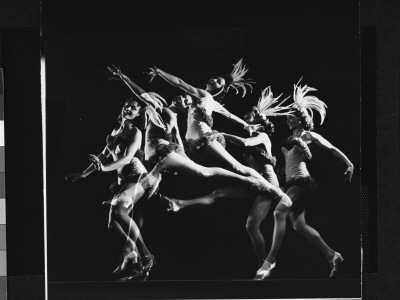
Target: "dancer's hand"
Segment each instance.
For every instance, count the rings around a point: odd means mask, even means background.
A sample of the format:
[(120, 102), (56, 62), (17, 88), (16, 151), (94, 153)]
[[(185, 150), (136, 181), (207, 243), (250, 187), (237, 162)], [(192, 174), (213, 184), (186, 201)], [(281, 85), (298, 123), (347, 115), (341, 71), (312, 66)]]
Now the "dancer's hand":
[(246, 130), (251, 134), (256, 131), (262, 128), (262, 125), (260, 124), (249, 124), (245, 126), (245, 130)]
[(75, 182), (82, 179), (86, 178), (87, 175), (83, 173), (72, 173), (74, 174), (67, 175), (65, 178), (65, 180), (71, 182)]
[(104, 165), (101, 162), (97, 156), (92, 154), (89, 154), (89, 158), (90, 160), (94, 165), (97, 170), (103, 172), (105, 169)]
[(344, 178), (345, 182), (346, 182), (350, 183), (351, 181), (354, 170), (354, 167), (353, 166), (349, 166), (346, 170), (344, 174)]
[(112, 80), (118, 80), (122, 79), (123, 74), (122, 73), (120, 68), (114, 65), (110, 65), (112, 66), (107, 66), (107, 69), (114, 75), (108, 79)]
[(152, 82), (155, 77), (159, 74), (159, 70), (158, 68), (154, 66), (155, 67), (150, 67), (148, 72), (145, 72), (143, 73), (150, 76), (149, 82)]

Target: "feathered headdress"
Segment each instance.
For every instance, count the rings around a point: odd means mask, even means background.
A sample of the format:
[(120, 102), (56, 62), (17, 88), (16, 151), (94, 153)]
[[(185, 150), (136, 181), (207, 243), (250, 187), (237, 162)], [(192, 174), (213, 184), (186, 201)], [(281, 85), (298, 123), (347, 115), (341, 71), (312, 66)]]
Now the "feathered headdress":
[(233, 89), (237, 92), (235, 93), (238, 94), (240, 88), (243, 92), (242, 97), (244, 97), (246, 93), (246, 86), (249, 87), (251, 93), (252, 91), (252, 86), (255, 82), (251, 81), (251, 79), (247, 79), (243, 78), (248, 71), (248, 70), (244, 65), (242, 61), (244, 59), (240, 59), (237, 63), (233, 65), (235, 67), (234, 68), (227, 78), (228, 80), (225, 90), (227, 93), (231, 87)]
[(305, 95), (310, 92), (317, 91), (317, 89), (304, 85), (303, 87), (299, 85), (300, 80), (298, 83), (294, 85), (294, 89), (293, 98), (294, 102), (290, 105), (292, 108), (302, 110), (307, 112), (313, 119), (313, 110), (316, 110), (320, 114), (321, 120), (321, 125), (325, 118), (327, 105), (322, 101), (317, 98), (316, 96)]
[(262, 90), (262, 91), (256, 107), (256, 108), (261, 115), (268, 116), (279, 116), (290, 115), (290, 105), (286, 106), (282, 106), (282, 105), (289, 97), (286, 98), (277, 105), (275, 105), (278, 101), (282, 94), (275, 98), (274, 99), (273, 94), (270, 86)]

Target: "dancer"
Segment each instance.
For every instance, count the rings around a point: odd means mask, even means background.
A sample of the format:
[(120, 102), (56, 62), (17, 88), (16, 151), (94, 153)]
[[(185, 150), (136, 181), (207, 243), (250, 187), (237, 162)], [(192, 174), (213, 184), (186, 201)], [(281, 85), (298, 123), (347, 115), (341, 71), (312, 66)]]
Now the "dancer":
[[(228, 153), (224, 147), (225, 140), (222, 134), (212, 130), (212, 114), (214, 111), (221, 114), (231, 120), (243, 125), (250, 133), (258, 129), (259, 125), (251, 125), (231, 113), (218, 102), (214, 98), (221, 100), (230, 89), (236, 90), (243, 89), (242, 97), (246, 94), (246, 86), (251, 88), (252, 81), (243, 78), (248, 71), (243, 65), (241, 60), (234, 65), (234, 70), (230, 73), (229, 80), (225, 80), (223, 77), (211, 78), (208, 82), (205, 90), (191, 86), (179, 78), (163, 71), (156, 67), (151, 68), (147, 74), (151, 76), (151, 81), (158, 75), (172, 85), (181, 89), (194, 97), (194, 101), (189, 107), (187, 123), (186, 141), (194, 152), (199, 152), (227, 165), (228, 169), (232, 170), (238, 174), (255, 177), (266, 186), (268, 191), (267, 195), (272, 198), (281, 198), (285, 195), (279, 188), (274, 186), (267, 181), (255, 170), (238, 162), (232, 155)], [(188, 153), (189, 157), (193, 157), (193, 153)]]
[[(125, 103), (118, 118), (120, 124), (119, 128), (114, 129), (107, 137), (107, 144), (101, 154), (97, 156), (90, 154), (90, 159), (92, 163), (86, 170), (81, 173), (69, 175), (66, 179), (74, 181), (85, 178), (96, 170), (103, 172), (117, 171), (118, 177), (118, 182), (112, 184), (110, 188), (115, 194), (114, 198), (107, 203), (111, 204), (109, 218), (108, 229), (113, 232), (121, 239), (125, 242), (119, 264), (113, 273), (116, 276), (121, 277), (129, 271), (128, 265), (132, 268), (130, 276), (130, 280), (134, 280), (145, 279), (154, 264), (154, 257), (149, 251), (144, 242), (138, 226), (130, 215), (135, 204), (140, 198), (140, 191), (137, 187), (137, 181), (148, 172), (142, 163), (143, 157), (143, 151), (140, 150), (142, 141), (142, 134), (139, 128), (143, 127), (145, 119), (148, 114), (147, 110), (144, 104), (130, 97)], [(114, 161), (108, 164), (104, 164), (111, 155)], [(136, 195), (135, 199), (132, 195)]]
[[(244, 138), (224, 133), (223, 134), (228, 141), (245, 148), (243, 157), (247, 165), (261, 174), (268, 182), (277, 187), (279, 187), (278, 179), (274, 171), (274, 167), (276, 163), (276, 158), (272, 156), (270, 136), (274, 131), (274, 125), (267, 117), (288, 115), (287, 110), (289, 108), (282, 105), (286, 99), (279, 104), (275, 105), (280, 97), (274, 98), (270, 87), (266, 87), (262, 92), (257, 105), (250, 111), (246, 113), (244, 119), (250, 124), (260, 123), (263, 125), (248, 138)], [(258, 262), (260, 267), (266, 257), (265, 241), (260, 230), (260, 225), (268, 213), (272, 202), (271, 199), (261, 196), (256, 196), (247, 219), (246, 228), (248, 232), (257, 256)], [(170, 210), (177, 211), (183, 208), (196, 205), (210, 205), (221, 199), (246, 199), (252, 196), (240, 187), (225, 187), (217, 190), (208, 195), (194, 199), (188, 200), (180, 200), (169, 197), (163, 196), (170, 204)], [(289, 198), (284, 198), (285, 201), (281, 201), (281, 204), (290, 207), (291, 203)]]
[[(155, 166), (151, 172), (144, 177), (140, 182), (141, 186), (141, 190), (146, 191), (147, 198), (154, 194), (161, 180), (162, 172), (169, 171), (182, 173), (205, 179), (224, 180), (236, 185), (241, 185), (257, 194), (272, 194), (271, 185), (262, 177), (263, 181), (251, 176), (243, 176), (224, 169), (215, 167), (209, 168), (197, 164), (188, 158), (185, 153), (181, 144), (175, 143), (171, 137), (173, 132), (178, 141), (179, 132), (176, 125), (176, 115), (168, 108), (164, 106), (160, 102), (157, 107), (157, 111), (161, 113), (163, 126), (154, 122), (149, 122), (146, 128), (145, 143), (145, 155), (150, 164)], [(117, 77), (127, 84), (132, 91), (137, 96), (148, 94), (141, 88), (125, 75), (117, 68), (114, 65), (110, 70)], [(279, 196), (284, 195), (281, 190)]]
[(306, 223), (305, 216), (305, 205), (307, 201), (312, 195), (316, 187), (316, 183), (309, 173), (306, 164), (312, 157), (309, 147), (309, 145), (318, 145), (328, 150), (348, 166), (344, 174), (346, 181), (350, 182), (351, 180), (354, 168), (350, 160), (337, 148), (320, 135), (312, 131), (313, 129), (313, 114), (312, 110), (316, 110), (321, 116), (321, 124), (323, 123), (326, 113), (326, 104), (315, 96), (305, 95), (309, 92), (317, 90), (307, 86), (301, 87), (298, 82), (294, 87), (292, 110), (292, 115), (287, 117), (287, 123), (293, 134), (287, 140), (281, 151), (285, 154), (285, 169), (286, 179), (285, 190), (287, 194), (293, 202), (292, 208), (278, 204), (274, 212), (275, 223), (272, 244), (270, 251), (263, 265), (257, 272), (255, 279), (262, 280), (270, 276), (271, 271), (276, 265), (276, 259), (278, 251), (284, 237), (286, 228), (286, 219), (288, 214), (293, 225), (294, 230), (302, 235), (323, 253), (328, 260), (331, 269), (329, 277), (333, 277), (337, 269), (337, 264), (343, 261), (341, 254), (331, 249), (325, 242), (317, 231)]

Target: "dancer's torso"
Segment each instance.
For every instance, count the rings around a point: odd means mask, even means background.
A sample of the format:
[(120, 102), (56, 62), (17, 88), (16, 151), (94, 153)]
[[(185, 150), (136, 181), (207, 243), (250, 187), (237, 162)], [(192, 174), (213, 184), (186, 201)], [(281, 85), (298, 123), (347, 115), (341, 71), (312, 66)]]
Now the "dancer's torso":
[(307, 151), (309, 151), (309, 147), (301, 138), (297, 139), (289, 138), (286, 144), (283, 148), (283, 152), (285, 156), (285, 167), (286, 181), (289, 181), (291, 179), (301, 177), (309, 177), (310, 174), (307, 168), (306, 162), (308, 162)]
[(215, 101), (211, 95), (208, 95), (205, 97), (195, 100), (188, 110), (187, 127), (185, 138), (190, 139), (197, 140), (201, 138), (206, 134), (212, 132), (211, 125), (212, 127), (212, 113), (214, 109), (219, 103)]
[(262, 144), (255, 146), (247, 147), (243, 156), (246, 162), (246, 165), (254, 169), (261, 174), (262, 174), (265, 179), (275, 186), (279, 186), (278, 180), (275, 172), (274, 167), (276, 163), (276, 158), (271, 155), (271, 148), (270, 141), (266, 142), (266, 144)]
[(157, 149), (161, 145), (167, 145), (171, 143), (171, 142), (175, 142), (172, 133), (172, 129), (170, 117), (165, 112), (162, 116), (166, 125), (165, 129), (158, 126), (151, 122), (147, 125), (145, 136), (145, 155), (146, 159), (147, 159), (155, 154)]
[[(123, 130), (125, 131), (115, 134), (111, 134), (107, 136), (107, 147), (110, 152), (112, 156), (114, 161), (115, 161), (125, 156), (129, 146), (132, 142), (132, 130)], [(133, 157), (129, 163), (117, 169), (119, 183), (123, 179), (128, 176), (137, 175), (142, 173), (146, 173), (147, 171), (142, 162), (144, 155), (142, 150), (138, 149)]]

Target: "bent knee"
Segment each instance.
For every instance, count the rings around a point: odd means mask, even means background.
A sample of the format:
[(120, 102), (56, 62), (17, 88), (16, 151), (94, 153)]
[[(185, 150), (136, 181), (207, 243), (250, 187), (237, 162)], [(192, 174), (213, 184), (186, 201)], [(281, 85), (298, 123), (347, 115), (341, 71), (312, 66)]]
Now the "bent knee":
[(305, 228), (305, 224), (301, 222), (294, 222), (293, 225), (294, 232), (295, 231), (297, 232), (300, 233), (304, 232)]
[(259, 223), (256, 219), (252, 218), (249, 218), (246, 223), (246, 229), (248, 232), (252, 232), (259, 231)]
[(282, 220), (284, 220), (287, 216), (287, 214), (284, 210), (276, 209), (273, 214), (275, 219)]

